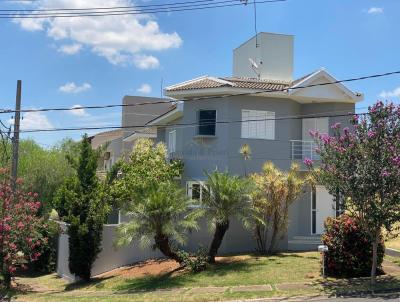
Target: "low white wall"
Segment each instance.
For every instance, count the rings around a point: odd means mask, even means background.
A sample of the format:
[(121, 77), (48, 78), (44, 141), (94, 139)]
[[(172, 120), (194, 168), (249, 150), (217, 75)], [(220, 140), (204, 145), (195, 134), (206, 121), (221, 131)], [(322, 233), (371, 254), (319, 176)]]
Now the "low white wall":
[[(145, 249), (141, 249), (136, 241), (127, 246), (119, 248), (114, 247), (114, 243), (116, 236), (116, 231), (117, 225), (104, 225), (102, 245), (102, 250), (99, 254), (93, 266), (92, 271), (93, 276), (109, 271), (116, 268), (152, 258), (160, 258), (164, 256), (158, 251), (155, 251), (150, 248)], [(256, 247), (254, 238), (252, 233), (244, 229), (240, 222), (233, 220), (224, 238), (221, 246), (219, 250), (219, 254), (223, 254), (247, 252), (254, 252)], [(203, 218), (200, 222), (200, 230), (189, 234), (187, 243), (184, 248), (189, 251), (196, 251), (200, 247), (208, 248), (213, 236), (208, 227), (207, 220)], [(60, 235), (58, 247), (58, 252), (57, 273), (59, 276), (72, 281), (75, 279), (68, 269), (68, 235), (65, 234), (67, 226), (63, 223), (64, 233)], [(286, 237), (282, 242), (284, 244), (286, 238), (286, 247), (287, 245)], [(287, 248), (283, 246), (283, 249)]]

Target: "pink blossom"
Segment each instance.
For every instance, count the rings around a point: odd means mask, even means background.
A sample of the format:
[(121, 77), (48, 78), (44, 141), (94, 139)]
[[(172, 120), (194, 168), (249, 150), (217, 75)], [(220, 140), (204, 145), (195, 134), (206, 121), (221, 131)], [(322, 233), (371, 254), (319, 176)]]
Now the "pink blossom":
[(367, 132), (369, 133), (367, 134), (369, 138), (373, 138), (376, 134), (376, 132), (375, 132), (371, 130)]
[(331, 125), (331, 129), (339, 129), (341, 125), (341, 123), (337, 122), (335, 124)]
[(303, 161), (304, 164), (308, 167), (312, 167), (313, 163), (314, 162), (310, 159), (306, 157)]

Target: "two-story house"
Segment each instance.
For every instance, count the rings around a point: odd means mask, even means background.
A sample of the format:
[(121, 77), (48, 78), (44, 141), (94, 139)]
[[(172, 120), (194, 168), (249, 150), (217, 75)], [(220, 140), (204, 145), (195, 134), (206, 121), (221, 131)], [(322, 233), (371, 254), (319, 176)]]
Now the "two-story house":
[[(296, 79), (293, 78), (293, 36), (263, 32), (244, 43), (233, 51), (233, 75), (224, 77), (204, 76), (170, 86), (165, 89), (165, 95), (180, 102), (170, 110), (149, 122), (149, 126), (157, 127), (157, 141), (165, 142), (168, 148), (170, 157), (183, 159), (184, 165), (184, 173), (182, 177), (182, 185), (186, 186), (188, 197), (202, 199), (202, 185), (205, 179), (204, 171), (211, 171), (216, 169), (238, 175), (260, 171), (264, 162), (271, 161), (281, 169), (288, 169), (293, 161), (298, 161), (301, 165), (304, 158), (318, 159), (313, 141), (309, 134), (309, 130), (317, 130), (322, 133), (331, 132), (330, 126), (337, 122), (348, 124), (349, 117), (344, 115), (355, 112), (355, 104), (362, 100), (363, 96), (348, 89), (325, 70), (321, 69)], [(337, 207), (335, 199), (323, 186), (317, 186), (315, 191), (310, 189), (290, 208), (288, 233), (281, 243), (281, 249), (303, 249), (314, 248), (319, 242), (319, 236), (323, 231), (323, 222), (327, 216), (334, 216)], [(248, 144), (252, 151), (251, 159), (245, 162), (239, 151), (243, 144)]]

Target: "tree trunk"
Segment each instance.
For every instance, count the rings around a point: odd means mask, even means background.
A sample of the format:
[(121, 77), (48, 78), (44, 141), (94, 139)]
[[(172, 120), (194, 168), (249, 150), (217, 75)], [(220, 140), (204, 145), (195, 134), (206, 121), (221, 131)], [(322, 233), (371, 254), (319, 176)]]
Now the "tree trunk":
[(162, 253), (164, 255), (169, 258), (174, 260), (181, 264), (183, 262), (182, 258), (178, 256), (178, 254), (172, 250), (170, 244), (168, 236), (163, 234), (159, 234), (154, 237), (155, 243), (157, 247)]
[(276, 209), (273, 222), (272, 231), (271, 240), (268, 252), (270, 254), (274, 253), (276, 248), (277, 240), (277, 239), (279, 235), (279, 214), (277, 210)]
[(376, 281), (377, 260), (377, 252), (379, 240), (380, 231), (376, 231), (374, 235), (372, 247), (373, 256), (372, 259), (371, 280), (371, 284), (374, 285)]
[(209, 251), (209, 260), (208, 258), (209, 263), (215, 263), (215, 257), (222, 242), (224, 236), (229, 227), (229, 220), (228, 220), (221, 223), (217, 223), (216, 226), (215, 232), (213, 238)]

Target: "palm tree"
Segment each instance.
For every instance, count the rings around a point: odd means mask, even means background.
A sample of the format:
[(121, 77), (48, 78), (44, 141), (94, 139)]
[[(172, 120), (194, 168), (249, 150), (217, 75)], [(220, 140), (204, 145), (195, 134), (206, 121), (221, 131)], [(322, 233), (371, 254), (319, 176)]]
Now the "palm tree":
[(203, 194), (202, 205), (206, 215), (215, 231), (209, 250), (209, 263), (215, 263), (215, 257), (222, 242), (224, 236), (229, 227), (231, 218), (236, 217), (241, 220), (247, 227), (248, 218), (251, 217), (250, 188), (250, 183), (248, 179), (241, 178), (237, 176), (232, 176), (227, 173), (222, 173), (215, 170), (212, 174), (206, 173), (207, 179), (204, 189), (207, 194)]
[(182, 259), (174, 248), (175, 243), (182, 244), (186, 241), (186, 232), (189, 230), (197, 230), (198, 226), (197, 221), (202, 211), (190, 210), (191, 201), (185, 195), (182, 189), (172, 182), (163, 182), (157, 185), (149, 187), (147, 192), (143, 195), (143, 199), (139, 202), (131, 203), (128, 209), (126, 209), (126, 214), (131, 218), (129, 222), (123, 223), (118, 229), (118, 235), (117, 245), (126, 245), (138, 238), (141, 247), (147, 247), (154, 241), (155, 245), (165, 256), (182, 264)]

